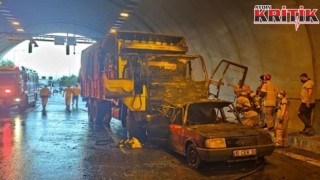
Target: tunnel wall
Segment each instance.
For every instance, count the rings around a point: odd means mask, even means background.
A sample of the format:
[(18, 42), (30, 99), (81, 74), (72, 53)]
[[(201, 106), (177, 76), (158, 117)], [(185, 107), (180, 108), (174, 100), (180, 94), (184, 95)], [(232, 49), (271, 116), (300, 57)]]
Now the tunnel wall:
[[(320, 53), (315, 50), (320, 48), (320, 25), (300, 25), (297, 32), (294, 25), (257, 25), (253, 24), (253, 9), (255, 5), (270, 4), (274, 8), (280, 8), (285, 5), (289, 8), (298, 8), (300, 4), (312, 9), (320, 7), (320, 2), (285, 0), (260, 1), (250, 0), (241, 1), (237, 0), (203, 0), (199, 1), (195, 0), (158, 0), (156, 1), (142, 1), (136, 12), (129, 20), (123, 29), (134, 30), (138, 30), (161, 33), (165, 33), (185, 36), (191, 53), (203, 55), (209, 74), (221, 59), (225, 59), (242, 64), (249, 67), (248, 75), (245, 83), (255, 90), (259, 83), (259, 77), (261, 74), (268, 73), (272, 74), (272, 81), (280, 88), (285, 89), (290, 100), (290, 118), (289, 128), (300, 130), (303, 125), (298, 119), (296, 114), (300, 104), (300, 92), (302, 84), (298, 76), (305, 71), (315, 82), (318, 87), (320, 83), (319, 72), (315, 70), (320, 66)], [(319, 123), (320, 119), (319, 113), (315, 112), (315, 124), (318, 132), (320, 132)], [(316, 99), (320, 97), (319, 89), (316, 88)], [(319, 112), (319, 104), (315, 107)]]

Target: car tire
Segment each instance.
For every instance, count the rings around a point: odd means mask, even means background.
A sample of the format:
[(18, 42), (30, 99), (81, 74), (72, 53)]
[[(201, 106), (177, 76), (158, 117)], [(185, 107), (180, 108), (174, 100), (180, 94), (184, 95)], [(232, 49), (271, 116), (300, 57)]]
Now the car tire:
[(196, 148), (194, 144), (191, 144), (187, 147), (186, 158), (187, 156), (188, 166), (194, 169), (198, 169), (201, 165), (202, 163), (200, 158), (197, 152)]

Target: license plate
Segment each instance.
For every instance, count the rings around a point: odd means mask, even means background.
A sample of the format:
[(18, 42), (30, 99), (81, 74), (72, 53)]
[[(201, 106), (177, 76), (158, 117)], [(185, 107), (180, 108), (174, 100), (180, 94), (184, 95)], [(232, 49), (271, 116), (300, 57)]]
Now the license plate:
[(257, 150), (255, 149), (247, 149), (243, 150), (234, 150), (233, 152), (233, 156), (236, 157), (242, 157), (255, 155), (257, 154)]

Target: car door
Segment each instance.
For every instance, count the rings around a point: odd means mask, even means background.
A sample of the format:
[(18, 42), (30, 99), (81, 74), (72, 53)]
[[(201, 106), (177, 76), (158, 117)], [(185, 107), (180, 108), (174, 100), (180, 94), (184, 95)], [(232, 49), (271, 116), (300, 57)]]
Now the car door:
[(169, 132), (170, 130), (169, 138), (169, 142), (172, 149), (177, 152), (183, 153), (183, 134), (184, 130), (183, 125), (183, 121), (184, 113), (183, 108), (177, 108), (173, 114), (171, 121), (171, 122), (169, 126)]

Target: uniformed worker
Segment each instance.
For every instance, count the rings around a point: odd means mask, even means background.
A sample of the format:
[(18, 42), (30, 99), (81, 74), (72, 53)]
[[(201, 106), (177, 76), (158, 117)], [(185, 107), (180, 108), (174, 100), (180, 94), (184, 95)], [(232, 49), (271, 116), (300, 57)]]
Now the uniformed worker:
[(76, 103), (76, 107), (78, 107), (78, 101), (80, 93), (81, 92), (79, 87), (77, 86), (79, 85), (75, 85), (72, 90), (73, 91), (72, 98), (72, 105), (73, 107)]
[(71, 112), (70, 107), (71, 99), (73, 91), (72, 90), (69, 85), (68, 87), (67, 85), (67, 87), (64, 91), (63, 96), (65, 96), (65, 100), (66, 110), (69, 112)]
[(314, 86), (314, 82), (310, 79), (306, 73), (302, 73), (300, 76), (300, 79), (303, 84), (301, 91), (301, 104), (299, 108), (298, 115), (298, 116), (304, 124), (305, 125), (304, 129), (300, 132), (306, 135), (314, 135), (314, 130), (311, 121), (311, 117), (312, 111), (315, 106)]
[(40, 91), (40, 95), (42, 103), (42, 109), (43, 107), (42, 111), (46, 111), (46, 107), (48, 100), (48, 99), (50, 95), (50, 91), (48, 87), (47, 86), (46, 84)]
[(262, 87), (261, 86), (260, 97), (264, 98), (263, 99), (263, 103), (265, 116), (265, 119), (267, 127), (268, 130), (273, 131), (274, 129), (275, 119), (274, 117), (276, 108), (277, 100), (277, 91), (276, 86), (269, 80), (271, 80), (271, 76), (270, 74), (266, 74), (264, 77), (264, 83)]
[(235, 92), (236, 94), (236, 109), (242, 114), (242, 118), (241, 120), (244, 125), (246, 125), (254, 127), (258, 127), (259, 122), (258, 113), (255, 111), (254, 111), (249, 99), (248, 99), (247, 95), (244, 91), (239, 88), (236, 88)]
[(288, 127), (289, 118), (288, 109), (289, 103), (286, 97), (286, 93), (285, 90), (279, 90), (277, 97), (278, 97), (279, 101), (277, 115), (277, 122), (275, 135), (276, 137), (276, 141), (275, 143), (276, 147), (287, 147), (289, 146)]

